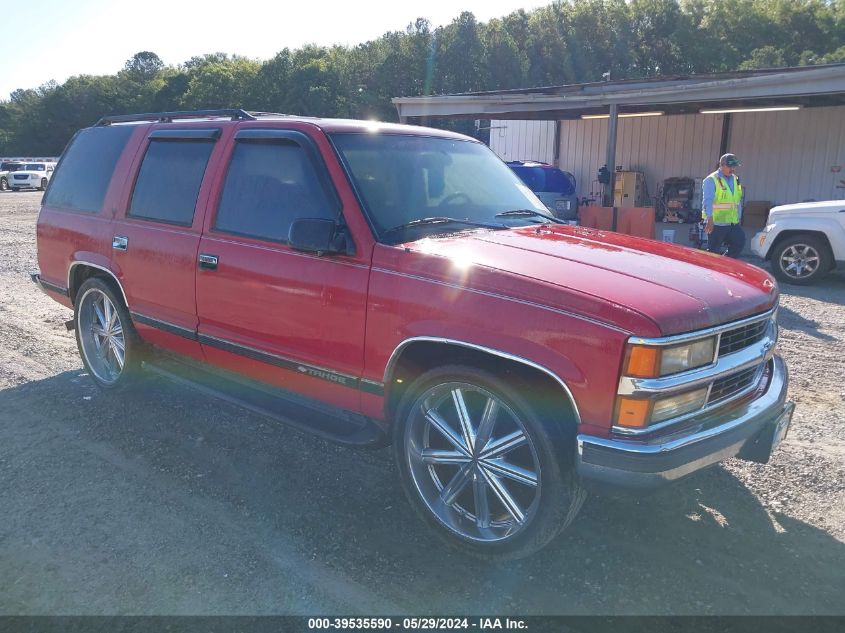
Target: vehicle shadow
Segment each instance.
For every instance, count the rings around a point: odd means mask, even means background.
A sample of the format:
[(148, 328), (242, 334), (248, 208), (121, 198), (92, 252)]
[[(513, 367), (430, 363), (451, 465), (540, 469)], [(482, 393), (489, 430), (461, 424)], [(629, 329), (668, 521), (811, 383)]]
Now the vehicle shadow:
[(808, 286), (801, 286), (789, 284), (780, 284), (781, 293), (785, 295), (791, 295), (818, 300), (824, 302), (829, 302), (841, 304), (843, 300), (843, 293), (845, 293), (845, 272), (837, 270), (831, 272), (815, 284)]
[(818, 330), (819, 326), (818, 322), (804, 317), (795, 311), (785, 306), (781, 305), (778, 309), (778, 326), (783, 329), (799, 331), (805, 333), (814, 338), (824, 341), (837, 341), (836, 337), (823, 333)]
[[(336, 613), (340, 603), (348, 613), (377, 614), (843, 614), (845, 545), (824, 531), (784, 514), (771, 514), (739, 480), (717, 467), (647, 498), (631, 499), (590, 498), (572, 527), (537, 555), (520, 561), (486, 563), (448, 549), (416, 516), (403, 495), (389, 449), (355, 450), (329, 444), (240, 409), (152, 377), (120, 396), (99, 392), (81, 372), (70, 372), (0, 391), (0, 506), (7, 508), (0, 526), (0, 566), (8, 578), (21, 576), (0, 595), (0, 612), (167, 613)], [(30, 554), (35, 538), (50, 556)], [(313, 586), (303, 590), (302, 577)]]

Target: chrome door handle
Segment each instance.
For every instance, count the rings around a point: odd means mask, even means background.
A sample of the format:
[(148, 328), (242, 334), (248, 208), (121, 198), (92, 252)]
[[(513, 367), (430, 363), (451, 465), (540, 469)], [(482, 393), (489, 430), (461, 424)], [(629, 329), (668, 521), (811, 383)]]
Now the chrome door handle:
[(126, 251), (128, 247), (128, 238), (125, 236), (121, 236), (117, 235), (113, 237), (112, 248), (118, 250)]
[(198, 259), (200, 268), (208, 270), (216, 270), (218, 265), (218, 256), (202, 253), (200, 253)]

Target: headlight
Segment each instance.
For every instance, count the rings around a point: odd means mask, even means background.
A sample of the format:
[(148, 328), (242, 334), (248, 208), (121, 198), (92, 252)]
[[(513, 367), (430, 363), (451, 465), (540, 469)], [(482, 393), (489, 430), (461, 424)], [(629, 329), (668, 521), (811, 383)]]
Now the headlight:
[(626, 356), (624, 375), (639, 378), (653, 378), (665, 376), (708, 365), (714, 362), (716, 342), (716, 336), (708, 338), (666, 347), (638, 345), (629, 345)]
[(699, 410), (705, 406), (707, 394), (707, 387), (677, 395), (651, 400), (622, 397), (618, 398), (616, 421), (617, 426), (641, 429), (653, 424)]
[(686, 344), (664, 348), (661, 356), (660, 375), (664, 376), (707, 365), (714, 361), (716, 337), (707, 339), (701, 340)]

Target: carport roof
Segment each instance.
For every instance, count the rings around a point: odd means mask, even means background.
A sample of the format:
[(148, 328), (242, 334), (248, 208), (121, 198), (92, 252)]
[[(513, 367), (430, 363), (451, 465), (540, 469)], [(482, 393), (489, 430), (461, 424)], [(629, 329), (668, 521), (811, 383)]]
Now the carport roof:
[(397, 97), (392, 100), (402, 120), (414, 118), (567, 119), (587, 114), (606, 114), (611, 104), (617, 104), (620, 113), (659, 110), (669, 114), (695, 113), (704, 108), (765, 107), (786, 105), (815, 106), (845, 105), (845, 63), (815, 66), (795, 67), (738, 72), (610, 81), (535, 88), (421, 97)]

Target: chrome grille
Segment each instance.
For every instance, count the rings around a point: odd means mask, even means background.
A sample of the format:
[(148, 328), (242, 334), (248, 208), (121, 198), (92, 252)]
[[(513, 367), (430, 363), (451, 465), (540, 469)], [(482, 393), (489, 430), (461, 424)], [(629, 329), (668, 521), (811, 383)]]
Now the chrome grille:
[(747, 369), (714, 381), (710, 393), (707, 403), (709, 405), (728, 399), (744, 390), (752, 385), (759, 372), (759, 365), (751, 368)]
[(719, 344), (719, 356), (727, 355), (745, 348), (761, 340), (764, 336), (769, 325), (769, 318), (764, 320), (748, 324), (722, 333)]

